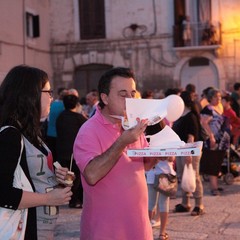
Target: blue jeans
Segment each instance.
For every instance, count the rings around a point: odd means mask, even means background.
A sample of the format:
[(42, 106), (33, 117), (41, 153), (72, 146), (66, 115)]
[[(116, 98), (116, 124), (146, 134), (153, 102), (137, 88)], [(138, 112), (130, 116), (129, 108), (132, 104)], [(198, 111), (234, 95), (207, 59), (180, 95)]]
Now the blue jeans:
[(157, 203), (158, 205), (160, 213), (161, 212), (169, 212), (169, 197), (164, 195), (165, 194), (160, 193), (153, 188), (154, 184), (147, 184), (148, 188), (148, 210), (152, 212)]

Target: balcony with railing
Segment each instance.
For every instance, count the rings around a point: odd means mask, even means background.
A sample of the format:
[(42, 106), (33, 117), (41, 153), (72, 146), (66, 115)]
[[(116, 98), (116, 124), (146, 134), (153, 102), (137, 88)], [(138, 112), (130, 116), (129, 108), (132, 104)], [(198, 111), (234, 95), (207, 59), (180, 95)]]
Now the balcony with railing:
[[(179, 49), (177, 50), (192, 49), (215, 49), (220, 47), (221, 43), (221, 25), (220, 23), (216, 24), (202, 23), (190, 23), (189, 28), (184, 30), (184, 26), (177, 25), (173, 26), (174, 44), (173, 42), (174, 48), (175, 48)], [(189, 36), (187, 40), (186, 36)], [(188, 31), (187, 33), (183, 31)]]

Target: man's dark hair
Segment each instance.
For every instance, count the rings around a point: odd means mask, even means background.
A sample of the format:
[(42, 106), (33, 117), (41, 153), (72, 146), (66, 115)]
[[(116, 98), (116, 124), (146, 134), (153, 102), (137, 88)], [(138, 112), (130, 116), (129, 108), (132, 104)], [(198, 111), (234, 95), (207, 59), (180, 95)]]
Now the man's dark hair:
[(73, 95), (67, 95), (63, 97), (63, 103), (66, 110), (70, 110), (75, 108), (79, 102), (79, 98), (77, 96)]
[(64, 87), (59, 87), (57, 91), (58, 96), (59, 95), (65, 90), (68, 90)]
[(191, 93), (195, 93), (196, 91), (196, 86), (193, 84), (190, 83), (186, 85), (185, 90)]
[(208, 91), (214, 88), (215, 87), (210, 86), (206, 88), (202, 91), (202, 95), (200, 96), (204, 97), (203, 96), (207, 97)]
[(135, 77), (133, 72), (130, 68), (120, 67), (117, 67), (113, 68), (104, 73), (101, 77), (98, 84), (99, 102), (99, 106), (103, 109), (105, 105), (101, 98), (101, 93), (105, 93), (107, 95), (109, 94), (110, 90), (111, 83), (113, 78), (118, 76), (126, 78), (133, 78), (134, 81), (135, 79)]
[(182, 92), (183, 91), (179, 88), (168, 88), (164, 93), (165, 97), (170, 96), (168, 95), (176, 94), (176, 95)]
[(142, 93), (142, 97), (143, 99), (152, 98), (154, 97), (154, 94), (152, 90), (147, 90)]
[(227, 94), (224, 96), (222, 96), (222, 100), (223, 98), (226, 102), (230, 102), (231, 105), (233, 101), (233, 100), (231, 96), (232, 95)]
[(237, 91), (240, 89), (240, 83), (238, 82), (236, 82), (233, 87), (234, 87), (234, 90)]

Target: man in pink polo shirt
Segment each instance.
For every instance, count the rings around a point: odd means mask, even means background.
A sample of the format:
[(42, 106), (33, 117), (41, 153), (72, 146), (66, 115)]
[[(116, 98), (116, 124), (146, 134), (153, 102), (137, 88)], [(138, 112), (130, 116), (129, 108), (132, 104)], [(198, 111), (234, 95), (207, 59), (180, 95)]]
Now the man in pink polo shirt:
[(124, 131), (121, 125), (121, 121), (111, 116), (112, 115), (124, 116), (125, 112), (125, 98), (134, 98), (136, 93), (136, 86), (133, 73), (130, 69), (118, 67), (107, 71), (101, 78), (98, 85), (99, 97), (99, 103), (95, 115), (86, 122), (81, 128), (75, 140), (74, 147), (74, 157), (79, 168), (82, 174), (82, 181), (84, 192), (83, 208), (80, 227), (80, 240), (153, 240), (153, 235), (148, 216), (148, 198), (146, 181), (145, 176), (145, 168), (151, 168), (156, 160), (148, 158), (145, 165), (143, 158), (131, 158), (127, 156), (126, 152), (128, 148), (143, 148), (148, 145), (144, 135), (147, 124), (147, 119), (142, 120), (138, 120), (138, 124), (134, 128)]

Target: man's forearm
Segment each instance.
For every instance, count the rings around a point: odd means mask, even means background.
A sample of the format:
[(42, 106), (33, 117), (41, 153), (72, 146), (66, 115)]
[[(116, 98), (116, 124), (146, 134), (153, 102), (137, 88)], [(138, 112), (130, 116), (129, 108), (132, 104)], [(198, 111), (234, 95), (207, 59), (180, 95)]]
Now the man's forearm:
[(119, 137), (112, 145), (110, 148), (100, 155), (94, 158), (89, 162), (84, 171), (83, 174), (88, 184), (93, 185), (94, 185), (108, 173), (118, 161), (123, 151), (126, 146), (123, 141)]

